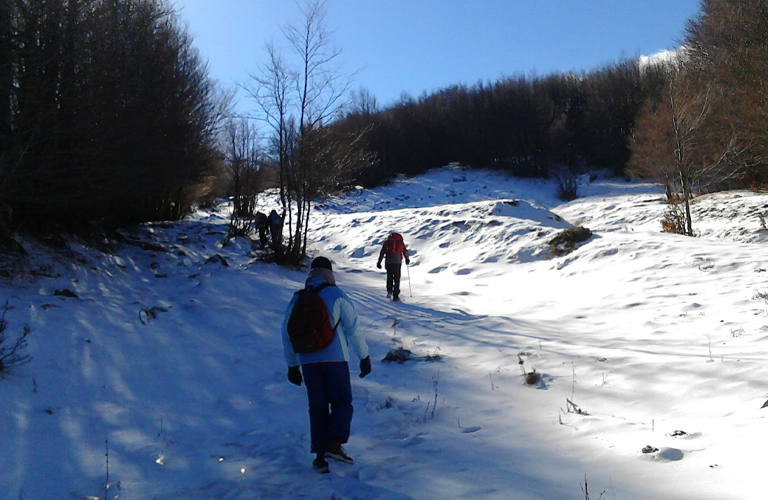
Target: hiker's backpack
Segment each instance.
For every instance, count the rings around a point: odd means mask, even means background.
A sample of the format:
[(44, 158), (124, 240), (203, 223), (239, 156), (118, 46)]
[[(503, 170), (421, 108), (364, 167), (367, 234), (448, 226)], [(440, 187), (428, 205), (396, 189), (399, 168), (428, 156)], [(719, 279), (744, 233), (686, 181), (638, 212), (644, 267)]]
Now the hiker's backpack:
[(389, 237), (386, 242), (386, 255), (401, 255), (405, 252), (405, 247), (402, 236), (398, 233), (392, 233)]
[(314, 288), (305, 288), (296, 292), (297, 297), (287, 324), (288, 335), (292, 346), (295, 353), (312, 353), (323, 349), (329, 345), (333, 339), (334, 333), (341, 319), (337, 322), (335, 326), (331, 326), (331, 319), (325, 303), (319, 295), (320, 291), (331, 285), (326, 283)]

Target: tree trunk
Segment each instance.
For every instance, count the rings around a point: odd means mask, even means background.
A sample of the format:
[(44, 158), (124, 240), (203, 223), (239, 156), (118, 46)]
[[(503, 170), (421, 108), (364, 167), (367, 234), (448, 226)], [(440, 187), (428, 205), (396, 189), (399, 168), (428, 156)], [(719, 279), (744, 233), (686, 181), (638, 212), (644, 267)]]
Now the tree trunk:
[(302, 252), (302, 256), (307, 256), (307, 240), (309, 229), (309, 223), (311, 207), (311, 201), (307, 200), (306, 204), (305, 223), (303, 238)]
[(10, 146), (12, 129), (11, 120), (11, 94), (13, 86), (13, 76), (14, 44), (12, 38), (12, 12), (10, 0), (0, 0), (0, 159), (8, 152)]
[(695, 236), (692, 227), (692, 219), (690, 207), (690, 186), (687, 186), (684, 190), (684, 197), (683, 195), (684, 202), (686, 222), (686, 234), (689, 236)]

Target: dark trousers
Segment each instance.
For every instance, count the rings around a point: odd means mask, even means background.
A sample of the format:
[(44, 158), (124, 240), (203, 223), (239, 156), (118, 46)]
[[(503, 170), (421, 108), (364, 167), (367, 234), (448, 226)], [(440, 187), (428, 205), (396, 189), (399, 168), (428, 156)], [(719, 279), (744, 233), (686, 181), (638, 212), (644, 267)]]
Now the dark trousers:
[(385, 264), (387, 275), (387, 292), (391, 294), (395, 297), (398, 297), (400, 293), (401, 269), (401, 263), (387, 263)]
[(283, 251), (282, 234), (282, 227), (279, 225), (270, 225), (270, 231), (272, 243), (272, 248), (277, 256), (282, 256)]
[(311, 452), (324, 455), (329, 441), (334, 441), (343, 444), (349, 440), (353, 413), (352, 394), (348, 362), (333, 362), (302, 365), (302, 369), (304, 380), (308, 395), (311, 439)]

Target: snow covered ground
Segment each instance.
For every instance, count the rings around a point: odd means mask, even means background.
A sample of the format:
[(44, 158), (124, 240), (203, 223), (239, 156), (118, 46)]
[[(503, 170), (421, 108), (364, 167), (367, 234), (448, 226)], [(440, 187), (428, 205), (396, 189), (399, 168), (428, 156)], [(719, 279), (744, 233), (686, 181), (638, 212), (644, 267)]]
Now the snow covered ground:
[[(70, 260), (45, 258), (36, 248), (37, 273), (0, 282), (0, 300), (8, 302), (6, 337), (15, 338), (26, 324), (33, 329), (27, 350), (35, 359), (0, 379), (0, 500), (144, 499), (584, 499), (585, 476), (591, 498), (618, 499), (765, 499), (762, 482), (768, 391), (768, 269), (762, 245), (768, 236), (758, 217), (768, 206), (768, 196), (743, 191), (704, 196), (695, 204), (694, 227), (703, 235), (697, 239), (661, 233), (662, 193), (654, 186), (611, 179), (581, 180), (579, 200), (558, 202), (553, 183), (506, 178), (503, 174), (446, 168), (371, 191), (359, 191), (319, 205), (313, 217), (311, 253), (332, 258), (338, 281), (356, 303), (374, 360), (372, 376), (352, 379), (356, 412), (348, 451), (358, 459), (354, 466), (332, 463), (332, 474), (321, 477), (311, 470), (305, 392), (286, 381), (279, 332), (285, 306), (306, 275), (255, 260), (246, 241), (223, 246), (228, 207), (198, 214), (181, 223), (148, 225), (129, 237), (167, 246), (163, 253), (125, 244), (106, 253), (72, 242)], [(413, 257), (402, 283), (404, 304), (385, 299), (384, 275), (375, 265), (381, 243), (390, 229), (401, 231)], [(570, 225), (585, 225), (596, 234), (568, 256), (551, 257), (547, 241)], [(413, 352), (413, 359), (402, 364), (379, 361), (398, 346)], [(522, 373), (535, 370), (541, 379), (529, 386)], [(78, 297), (56, 295), (66, 289)]]

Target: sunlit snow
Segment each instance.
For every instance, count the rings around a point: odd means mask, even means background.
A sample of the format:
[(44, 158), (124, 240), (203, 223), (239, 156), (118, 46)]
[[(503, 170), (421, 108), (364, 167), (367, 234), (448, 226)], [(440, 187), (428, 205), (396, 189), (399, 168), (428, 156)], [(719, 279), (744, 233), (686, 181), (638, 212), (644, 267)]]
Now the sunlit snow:
[[(279, 331), (287, 302), (307, 274), (258, 261), (250, 243), (240, 239), (222, 248), (230, 207), (198, 212), (181, 223), (143, 225), (127, 237), (166, 246), (164, 253), (121, 244), (99, 250), (74, 240), (64, 257), (27, 242), (36, 273), (6, 279), (0, 284), (10, 339), (28, 325), (33, 329), (27, 350), (35, 359), (0, 379), (0, 499), (152, 499), (581, 499), (586, 476), (591, 498), (618, 499), (763, 499), (768, 388), (768, 265), (764, 246), (768, 232), (761, 222), (768, 196), (745, 191), (701, 196), (693, 207), (698, 239), (659, 232), (665, 207), (662, 190), (652, 185), (605, 177), (579, 179), (579, 199), (560, 203), (553, 182), (512, 179), (500, 173), (444, 168), (369, 191), (363, 189), (317, 204), (312, 219), (311, 254), (331, 257), (339, 284), (355, 302), (374, 361), (372, 375), (361, 381), (353, 362), (354, 422), (348, 450), (358, 460), (355, 465), (331, 463), (331, 475), (319, 476), (311, 468), (305, 391), (287, 382)], [(411, 252), (411, 267), (403, 269), (402, 304), (387, 301), (384, 273), (375, 266), (381, 244), (390, 230), (401, 231)], [(552, 257), (548, 240), (574, 224), (587, 226), (595, 235), (566, 256)], [(403, 363), (380, 361), (397, 348), (413, 356)], [(524, 373), (538, 373), (534, 384), (526, 384)], [(266, 198), (261, 208), (274, 208), (275, 199)], [(55, 295), (64, 289), (78, 297)]]

